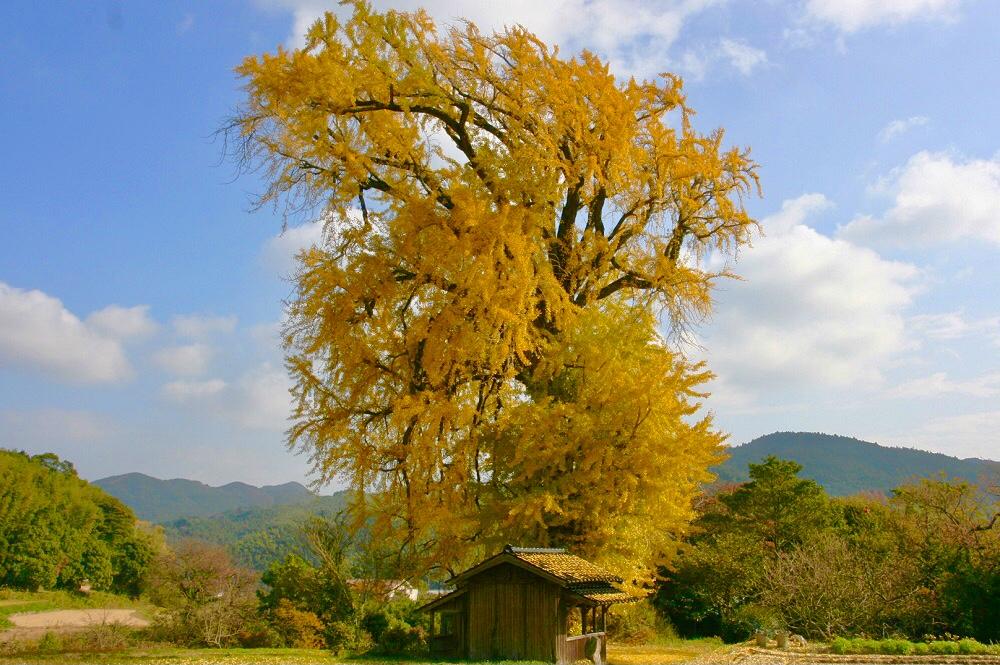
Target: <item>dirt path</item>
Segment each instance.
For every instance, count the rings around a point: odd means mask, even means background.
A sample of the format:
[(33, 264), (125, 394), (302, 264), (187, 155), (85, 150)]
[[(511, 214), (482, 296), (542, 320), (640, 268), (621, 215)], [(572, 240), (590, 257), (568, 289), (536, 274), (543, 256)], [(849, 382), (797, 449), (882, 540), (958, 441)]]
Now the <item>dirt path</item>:
[(149, 625), (148, 621), (139, 616), (136, 610), (130, 609), (78, 609), (76, 610), (58, 610), (34, 613), (19, 613), (10, 615), (8, 619), (17, 628), (35, 629), (40, 628), (56, 629), (61, 628), (80, 628), (103, 623), (117, 623), (134, 627), (144, 627)]

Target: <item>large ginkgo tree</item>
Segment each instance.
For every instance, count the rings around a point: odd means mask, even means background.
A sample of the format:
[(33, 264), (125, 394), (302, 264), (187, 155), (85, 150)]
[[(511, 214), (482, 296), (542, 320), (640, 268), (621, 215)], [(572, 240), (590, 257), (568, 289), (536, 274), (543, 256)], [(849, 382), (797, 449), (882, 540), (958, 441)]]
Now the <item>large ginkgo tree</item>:
[(470, 24), (439, 30), (425, 13), (376, 12), (358, 1), (341, 18), (329, 13), (310, 28), (304, 47), (248, 58), (238, 69), (246, 84), (246, 102), (233, 122), (245, 164), (263, 168), (268, 187), (261, 199), (321, 211), (326, 241), (302, 253), (286, 329), (287, 363), (296, 387), (289, 445), (309, 453), (319, 480), (344, 482), (354, 490), (351, 508), (357, 526), (399, 549), (419, 571), (453, 568), (504, 543), (569, 547), (642, 584), (669, 555), (691, 516), (691, 501), (719, 455), (724, 437), (700, 410), (701, 386), (711, 375), (668, 343), (710, 312), (712, 285), (727, 272), (717, 269), (752, 239), (757, 227), (742, 200), (757, 189), (756, 167), (746, 150), (724, 148), (722, 130), (701, 134), (694, 130), (679, 78), (665, 73), (653, 81), (621, 80), (592, 52), (565, 57), (519, 26), (486, 35)]

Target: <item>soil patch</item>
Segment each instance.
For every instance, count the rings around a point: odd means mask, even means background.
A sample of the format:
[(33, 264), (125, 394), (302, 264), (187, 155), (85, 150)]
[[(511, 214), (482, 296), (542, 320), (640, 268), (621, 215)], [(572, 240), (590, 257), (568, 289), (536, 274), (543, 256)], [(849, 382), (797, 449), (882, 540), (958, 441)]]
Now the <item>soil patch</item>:
[(1000, 656), (982, 655), (842, 655), (795, 649), (786, 651), (748, 647), (739, 647), (724, 654), (713, 654), (709, 661), (713, 663), (726, 663), (734, 665), (812, 665), (816, 664), (843, 665), (937, 665), (943, 664), (968, 665), (1000, 665)]
[(8, 620), (18, 629), (33, 629), (44, 628), (49, 629), (72, 628), (81, 628), (106, 623), (116, 623), (134, 627), (146, 627), (150, 622), (140, 616), (135, 609), (92, 609), (59, 610), (33, 613), (20, 613), (9, 615)]

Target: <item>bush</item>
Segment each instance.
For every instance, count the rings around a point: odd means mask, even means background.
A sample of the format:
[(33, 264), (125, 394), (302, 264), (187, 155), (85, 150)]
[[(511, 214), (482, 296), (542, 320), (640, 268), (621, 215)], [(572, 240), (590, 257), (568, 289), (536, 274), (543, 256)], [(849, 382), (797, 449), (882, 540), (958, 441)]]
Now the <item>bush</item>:
[(155, 619), (151, 632), (163, 640), (183, 645), (222, 647), (238, 643), (240, 634), (245, 631), (257, 615), (254, 589), (257, 581), (255, 573), (237, 567), (222, 547), (189, 540), (175, 544), (174, 549), (158, 556), (151, 570), (151, 600), (165, 609)]
[(986, 653), (986, 646), (973, 639), (963, 639), (958, 642), (959, 652), (962, 654), (979, 654)]
[(413, 626), (398, 620), (392, 622), (382, 633), (376, 645), (375, 652), (385, 655), (417, 655), (426, 650), (426, 634), (423, 628), (418, 626)]
[(36, 647), (39, 652), (46, 653), (53, 653), (61, 651), (63, 646), (61, 638), (53, 632), (48, 631), (43, 634)]
[(932, 639), (928, 642), (912, 642), (902, 639), (873, 640), (860, 638), (852, 639), (837, 637), (830, 643), (830, 652), (837, 654), (848, 654), (925, 655), (929, 654), (942, 655), (954, 655), (958, 654), (971, 655), (1000, 653), (1000, 648), (982, 644), (974, 639), (967, 638), (956, 641)]
[(636, 643), (648, 643), (655, 642), (658, 638), (669, 639), (676, 638), (677, 634), (669, 620), (659, 614), (648, 600), (639, 602), (616, 606), (607, 614), (607, 630), (609, 638), (617, 642)]
[(370, 634), (362, 628), (357, 627), (350, 623), (342, 621), (335, 621), (327, 624), (324, 630), (324, 636), (328, 647), (335, 652), (345, 652), (362, 653), (370, 650), (374, 647), (374, 642)]
[(362, 619), (361, 626), (372, 638), (376, 643), (380, 640), (383, 633), (390, 623), (389, 616), (382, 610), (368, 613)]
[(893, 655), (907, 655), (913, 652), (913, 644), (907, 640), (895, 639), (882, 640), (879, 646), (879, 653)]
[(755, 605), (746, 605), (739, 607), (723, 620), (722, 638), (729, 643), (743, 641), (760, 631), (770, 633), (785, 628), (781, 615), (771, 608)]
[(851, 640), (841, 637), (837, 637), (831, 642), (830, 649), (832, 653), (841, 655), (851, 653)]
[(272, 624), (286, 646), (296, 648), (321, 648), (326, 644), (323, 635), (324, 625), (315, 613), (298, 609), (287, 599), (281, 598), (272, 614)]
[(238, 635), (237, 639), (241, 647), (246, 648), (273, 648), (284, 647), (285, 645), (281, 636), (271, 625), (262, 620), (248, 624)]
[(959, 645), (957, 642), (945, 641), (935, 641), (928, 644), (930, 653), (937, 655), (953, 655), (959, 653)]

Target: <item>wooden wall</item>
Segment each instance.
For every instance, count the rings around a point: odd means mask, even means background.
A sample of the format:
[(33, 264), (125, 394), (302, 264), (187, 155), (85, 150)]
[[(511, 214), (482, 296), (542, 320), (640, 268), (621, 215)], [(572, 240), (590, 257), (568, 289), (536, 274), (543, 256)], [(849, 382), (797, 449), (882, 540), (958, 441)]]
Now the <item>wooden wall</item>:
[(557, 585), (510, 564), (502, 564), (486, 571), (468, 581), (466, 599), (468, 614), (466, 629), (468, 658), (474, 660), (531, 660), (555, 662), (557, 658), (556, 649), (560, 634), (566, 631), (559, 626), (559, 601), (561, 590)]

